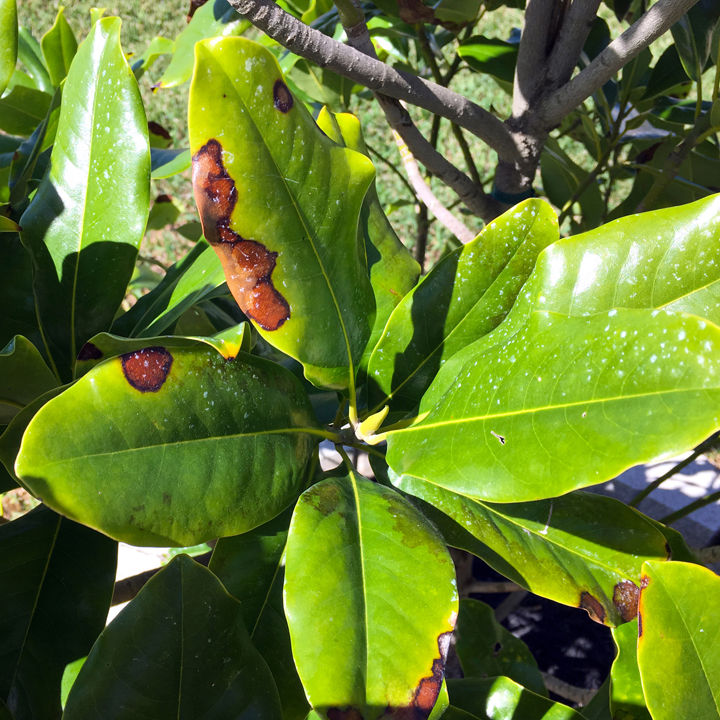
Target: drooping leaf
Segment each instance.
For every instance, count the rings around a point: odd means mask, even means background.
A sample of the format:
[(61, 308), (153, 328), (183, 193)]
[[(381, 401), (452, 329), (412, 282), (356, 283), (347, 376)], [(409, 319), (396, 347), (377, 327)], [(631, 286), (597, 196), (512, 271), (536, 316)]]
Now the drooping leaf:
[(64, 8), (60, 6), (54, 24), (41, 39), (41, 46), (44, 59), (53, 85), (58, 87), (67, 74), (77, 49), (77, 42), (72, 29), (64, 15)]
[(23, 242), (32, 254), (38, 314), (50, 351), (64, 380), (69, 379), (77, 352), (92, 335), (109, 328), (130, 279), (148, 213), (149, 195), (149, 153), (146, 120), (137, 84), (127, 64), (119, 43), (120, 21), (116, 18), (98, 20), (75, 56), (65, 83), (57, 136), (51, 157), (51, 168), (21, 220)]
[(0, 632), (3, 640), (0, 646), (0, 699), (6, 703), (15, 720), (60, 717), (60, 678), (68, 663), (86, 655), (104, 625), (110, 603), (115, 576), (117, 545), (108, 538), (59, 516), (41, 505), (21, 518), (0, 526)]
[(451, 706), (444, 716), (448, 720), (511, 720), (515, 718), (525, 720), (583, 720), (582, 715), (568, 706), (558, 702), (554, 702), (523, 687), (507, 677), (498, 677), (485, 679), (475, 678), (455, 679), (447, 681)]
[(681, 717), (711, 719), (720, 717), (720, 656), (717, 651), (720, 634), (720, 617), (717, 611), (720, 601), (720, 578), (710, 570), (699, 565), (677, 562), (662, 564), (649, 562), (644, 566), (645, 582), (640, 596), (639, 617), (638, 661), (645, 699), (653, 720), (668, 720)]
[(441, 690), (446, 653), (458, 609), (453, 564), (440, 537), (422, 515), (392, 490), (353, 474), (343, 478), (331, 477), (311, 487), (300, 497), (292, 519), (286, 552), (285, 604), (296, 665), (312, 707), (331, 719), (337, 711), (372, 720), (381, 717), (407, 717), (410, 712), (427, 718)]
[(140, 718), (203, 718), (207, 720), (237, 720), (248, 717), (264, 720), (280, 720), (281, 714), (277, 692), (267, 666), (251, 644), (244, 627), (239, 606), (211, 572), (185, 555), (179, 555), (145, 585), (138, 595), (100, 635), (81, 670), (70, 693), (63, 718), (67, 720), (86, 720), (102, 708), (102, 717), (111, 720), (136, 720)]
[[(374, 313), (374, 300), (363, 246), (358, 241), (357, 226), (362, 201), (375, 172), (369, 160), (359, 153), (338, 146), (325, 136), (285, 85), (275, 58), (266, 49), (241, 37), (205, 41), (197, 45), (195, 74), (190, 93), (189, 128), (194, 162), (193, 183), (206, 238), (220, 255), (231, 292), (266, 340), (304, 365), (306, 376), (317, 385), (338, 388), (353, 387), (356, 367), (368, 340)], [(227, 125), (226, 117), (233, 117), (232, 127)]]
[(505, 342), (478, 354), (464, 365), (455, 383), (417, 424), (388, 433), (388, 462), (396, 473), (418, 477), (468, 497), (498, 502), (524, 501), (556, 496), (612, 478), (633, 465), (693, 448), (720, 426), (720, 328), (698, 317), (645, 310), (612, 310), (608, 313), (584, 317), (570, 317), (535, 311), (525, 327)]
[(81, 350), (75, 366), (75, 377), (79, 377), (99, 363), (113, 357), (133, 352), (149, 346), (160, 346), (168, 348), (192, 348), (203, 344), (212, 347), (223, 357), (228, 360), (236, 357), (241, 350), (250, 351), (250, 329), (248, 323), (242, 323), (210, 336), (195, 336), (171, 335), (142, 338), (126, 338), (106, 333), (101, 333), (93, 337)]
[(251, 25), (248, 21), (242, 19), (226, 0), (210, 0), (202, 5), (193, 15), (192, 19), (175, 40), (172, 59), (156, 87), (175, 87), (188, 81), (192, 76), (194, 50), (196, 43), (207, 38), (222, 37), (241, 35)]
[(57, 384), (57, 380), (34, 345), (24, 337), (17, 335), (0, 352), (0, 425), (7, 425), (16, 414), (20, 410), (31, 401)]
[(116, 320), (112, 328), (113, 333), (129, 337), (148, 337), (160, 335), (178, 319), (186, 310), (205, 298), (223, 284), (225, 279), (222, 267), (215, 253), (211, 252), (207, 243), (202, 239), (182, 258), (169, 268), (162, 281), (148, 293), (139, 298), (130, 310)]
[(109, 535), (134, 544), (191, 546), (212, 538), (242, 533), (273, 518), (292, 502), (303, 488), (303, 470), (312, 450), (315, 422), (301, 384), (290, 372), (270, 362), (242, 354), (229, 362), (212, 349), (151, 347), (114, 358), (94, 368), (60, 396), (44, 405), (28, 426), (16, 464), (17, 475), (51, 507)]
[(494, 504), (475, 501), (450, 492), (430, 483), (407, 477), (399, 478), (391, 474), (392, 481), (401, 490), (424, 500), (423, 509), (439, 528), (450, 545), (464, 549), (480, 557), (499, 572), (536, 594), (567, 605), (584, 608), (595, 619), (613, 626), (634, 618), (643, 561), (665, 560), (668, 554), (664, 537), (649, 520), (619, 501), (594, 494), (577, 492), (551, 500), (523, 503)]
[(291, 510), (249, 533), (219, 540), (213, 552), (210, 568), (233, 596), (240, 602), (242, 615), (254, 646), (258, 649), (271, 670), (277, 686), (285, 720), (304, 720), (309, 708), (293, 659), (289, 633), (283, 607), (283, 591), (284, 569), (282, 560), (288, 533)]
[(15, 69), (17, 60), (18, 42), (18, 25), (16, 0), (0, 0), (0, 96), (2, 95)]
[(422, 281), (402, 299), (391, 315), (369, 361), (368, 377), (376, 387), (373, 404), (383, 405), (385, 398), (392, 398), (392, 408), (409, 410), (415, 407), (443, 363), (466, 345), (495, 328), (510, 310), (521, 288), (531, 272), (540, 251), (558, 238), (557, 218), (549, 205), (542, 200), (530, 199), (510, 210), (488, 225), (474, 240), (444, 257)]
[(508, 317), (493, 333), (480, 339), (452, 358), (444, 367), (423, 400), (421, 410), (430, 409), (454, 381), (468, 359), (479, 354), (480, 349), (503, 343), (524, 325), (533, 311), (542, 310), (571, 315), (591, 315), (620, 307), (664, 309), (691, 312), (720, 325), (720, 306), (715, 300), (718, 290), (714, 283), (720, 280), (720, 194), (690, 204), (624, 217), (591, 231), (556, 242), (540, 254), (535, 268)]
[(460, 602), (456, 633), (456, 649), (463, 671), (463, 676), (480, 678), (506, 676), (537, 694), (547, 695), (543, 679), (533, 655), (522, 640), (514, 636), (496, 621), (493, 608), (480, 601), (464, 597)]
[(638, 620), (633, 621), (613, 629), (612, 633), (617, 649), (617, 653), (611, 669), (611, 679), (610, 702), (614, 713), (621, 712), (623, 719), (632, 720), (652, 720), (645, 704), (637, 658)]
[[(402, 299), (416, 284), (420, 271), (420, 266), (396, 235), (380, 204), (374, 182), (368, 191), (362, 206), (359, 230), (364, 241), (376, 306), (375, 322), (361, 363), (367, 366), (370, 354), (381, 334), (392, 311)], [(317, 124), (333, 141), (369, 156), (357, 117), (349, 113), (332, 114), (324, 107), (317, 117)]]

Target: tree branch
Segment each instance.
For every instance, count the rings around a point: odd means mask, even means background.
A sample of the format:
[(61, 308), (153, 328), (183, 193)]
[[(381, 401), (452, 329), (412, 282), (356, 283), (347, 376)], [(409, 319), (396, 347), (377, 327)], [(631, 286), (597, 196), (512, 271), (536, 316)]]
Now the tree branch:
[(575, 0), (570, 6), (563, 22), (549, 58), (547, 68), (547, 78), (551, 87), (558, 87), (568, 81), (579, 59), (600, 5), (600, 0)]
[(611, 79), (620, 69), (665, 32), (699, 0), (659, 0), (620, 36), (611, 42), (588, 66), (550, 97), (539, 110), (546, 128), (553, 128), (572, 110)]
[(371, 89), (418, 106), (445, 117), (478, 136), (505, 158), (512, 160), (518, 158), (518, 152), (509, 129), (498, 118), (461, 95), (434, 83), (423, 80), (409, 73), (401, 72), (378, 60), (374, 59), (347, 45), (338, 42), (301, 22), (283, 10), (271, 0), (228, 0), (236, 11), (273, 39), (297, 54)]

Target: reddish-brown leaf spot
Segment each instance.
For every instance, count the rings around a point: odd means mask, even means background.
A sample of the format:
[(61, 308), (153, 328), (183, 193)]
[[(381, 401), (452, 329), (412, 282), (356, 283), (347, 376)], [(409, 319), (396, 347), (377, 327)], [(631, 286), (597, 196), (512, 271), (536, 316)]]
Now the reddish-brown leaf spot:
[(86, 342), (80, 350), (77, 356), (77, 361), (84, 361), (97, 360), (103, 358), (103, 353), (97, 346), (90, 342)]
[(286, 114), (293, 107), (294, 101), (291, 92), (282, 80), (277, 80), (273, 87), (274, 108)]
[(123, 372), (129, 384), (136, 389), (142, 392), (158, 392), (169, 374), (173, 359), (171, 354), (163, 347), (150, 347), (126, 354), (121, 356)]
[(581, 592), (579, 607), (587, 611), (591, 619), (603, 625), (606, 615), (605, 609), (599, 601), (587, 591)]
[(643, 631), (642, 616), (641, 612), (638, 612), (637, 619), (638, 617), (638, 637), (642, 639)]
[(156, 204), (163, 203), (171, 203), (172, 201), (172, 197), (167, 194), (161, 194), (156, 197), (155, 202)]
[(186, 19), (188, 24), (192, 18), (197, 10), (205, 4), (208, 0), (191, 0), (190, 7)]
[(216, 139), (211, 139), (193, 156), (193, 187), (205, 237), (219, 256), (230, 291), (243, 312), (266, 330), (277, 330), (290, 316), (290, 307), (286, 300), (274, 287), (271, 278), (278, 254), (268, 250), (262, 243), (243, 238), (230, 227), (230, 218), (237, 201), (237, 192), (234, 181), (226, 171), (222, 158), (222, 147)]
[(631, 620), (637, 615), (640, 590), (637, 585), (628, 580), (624, 580), (615, 584), (613, 595), (613, 602), (623, 620), (627, 622)]

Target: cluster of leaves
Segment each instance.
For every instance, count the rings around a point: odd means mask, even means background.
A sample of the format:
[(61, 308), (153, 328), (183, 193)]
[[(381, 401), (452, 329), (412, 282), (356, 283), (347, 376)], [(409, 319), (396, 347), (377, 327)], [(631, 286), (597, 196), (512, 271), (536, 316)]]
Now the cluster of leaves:
[[(39, 44), (16, 24), (14, 0), (1, 0), (0, 85), (12, 84), (1, 116), (19, 123), (0, 139), (0, 264), (5, 312), (0, 320), (1, 491), (23, 485), (43, 504), (0, 528), (0, 716), (25, 719), (63, 717), (303, 718), (309, 713), (334, 720), (384, 717), (591, 717), (716, 718), (720, 688), (717, 603), (720, 579), (696, 562), (679, 534), (615, 500), (580, 491), (634, 464), (692, 448), (720, 426), (720, 196), (616, 221), (581, 235), (560, 239), (556, 214), (544, 200), (528, 199), (488, 225), (475, 240), (447, 255), (418, 283), (419, 268), (392, 230), (378, 201), (357, 118), (324, 110), (315, 121), (269, 49), (236, 35), (244, 26), (216, 2), (204, 4), (171, 49), (160, 41), (130, 68), (119, 44), (120, 20), (93, 15), (92, 29), (79, 47), (62, 14)], [(613, 630), (619, 652), (604, 692), (586, 714), (550, 700), (530, 653), (496, 624), (486, 606), (459, 598), (448, 546), (468, 550), (526, 589), (561, 603), (580, 607)], [(128, 311), (121, 307), (149, 215), (150, 181), (185, 168), (190, 160), (204, 238)], [(154, 149), (136, 79), (158, 51), (175, 53), (166, 72), (193, 78), (189, 96), (190, 149)], [(192, 545), (218, 538), (208, 568), (182, 554), (154, 576), (113, 622), (103, 629), (113, 590), (118, 540), (140, 545)], [(370, 454), (376, 481), (362, 477), (348, 460), (333, 472), (320, 471), (317, 445), (324, 440)], [(444, 682), (444, 666), (454, 630), (464, 677)]]

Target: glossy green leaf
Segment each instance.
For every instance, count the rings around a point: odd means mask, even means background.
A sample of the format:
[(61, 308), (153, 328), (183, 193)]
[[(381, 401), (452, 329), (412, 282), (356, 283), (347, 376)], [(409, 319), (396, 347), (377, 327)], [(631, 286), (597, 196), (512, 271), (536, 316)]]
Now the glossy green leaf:
[(16, 0), (0, 0), (0, 96), (2, 95), (15, 70), (18, 47), (18, 25)]
[(507, 91), (511, 91), (517, 59), (518, 45), (498, 39), (481, 36), (474, 36), (460, 43), (457, 54), (464, 59), (473, 69), (480, 73), (490, 75), (500, 83)]
[(456, 649), (463, 671), (463, 676), (480, 678), (506, 676), (537, 694), (547, 695), (543, 679), (533, 655), (522, 640), (514, 636), (495, 619), (494, 610), (488, 605), (475, 599), (463, 598), (460, 603), (456, 632)]
[(243, 354), (228, 362), (213, 349), (170, 349), (152, 347), (109, 360), (94, 368), (64, 393), (43, 407), (28, 426), (16, 464), (17, 475), (47, 504), (68, 516), (132, 544), (190, 546), (212, 538), (242, 533), (273, 518), (296, 498), (304, 484), (303, 469), (312, 451), (315, 422), (301, 383), (288, 371), (272, 363)]
[(148, 337), (160, 335), (169, 327), (187, 310), (224, 284), (225, 278), (220, 261), (205, 241), (201, 239), (186, 256), (171, 266), (161, 282), (151, 291), (141, 297), (129, 311), (116, 320), (112, 328), (114, 333), (131, 337)]
[(428, 716), (441, 690), (446, 655), (457, 612), (457, 598), (453, 564), (440, 536), (419, 512), (393, 490), (355, 475), (325, 479), (302, 494), (292, 519), (286, 553), (285, 605), (296, 665), (312, 707), (331, 718), (333, 709), (375, 720), (389, 711), (405, 718), (405, 712)]
[(175, 45), (174, 41), (162, 36), (155, 36), (150, 42), (148, 46), (141, 56), (133, 61), (131, 66), (134, 74), (138, 79), (143, 76), (146, 71), (150, 69), (159, 58), (165, 55), (173, 53)]
[(679, 90), (689, 88), (690, 80), (683, 67), (676, 46), (671, 44), (662, 54), (652, 69), (645, 92), (644, 98), (651, 98), (668, 94), (680, 94)]
[(201, 42), (197, 45), (195, 74), (190, 93), (189, 128), (194, 161), (194, 185), (205, 235), (221, 257), (230, 289), (244, 313), (250, 317), (266, 341), (303, 363), (307, 378), (318, 385), (336, 388), (353, 387), (355, 371), (370, 334), (375, 308), (364, 249), (358, 239), (357, 226), (363, 198), (375, 174), (371, 162), (361, 154), (335, 144), (319, 129), (303, 106), (294, 100), (271, 53), (259, 45), (238, 37)]
[(638, 620), (633, 621), (613, 629), (612, 633), (617, 649), (617, 653), (611, 669), (611, 688), (610, 701), (614, 714), (620, 712), (622, 720), (652, 720), (645, 704), (637, 660)]
[(5, 425), (26, 405), (32, 400), (57, 384), (57, 380), (46, 364), (37, 348), (23, 336), (15, 336), (0, 352), (0, 425)]
[(64, 710), (71, 689), (79, 673), (87, 658), (88, 657), (82, 657), (68, 664), (63, 673), (61, 681), (61, 705)]
[(403, 298), (390, 317), (369, 361), (368, 376), (376, 388), (373, 404), (383, 406), (385, 398), (392, 398), (392, 409), (413, 409), (445, 361), (474, 340), (494, 329), (510, 310), (521, 288), (533, 269), (538, 253), (558, 238), (557, 218), (549, 205), (542, 200), (529, 199), (504, 214), (491, 223), (472, 241), (443, 258), (419, 284)]
[(686, 72), (696, 83), (701, 78), (710, 55), (713, 33), (720, 19), (720, 5), (714, 0), (698, 0), (671, 28), (674, 43)]
[(46, 176), (21, 221), (23, 242), (33, 255), (35, 292), (39, 319), (53, 359), (63, 379), (69, 379), (75, 357), (84, 343), (95, 333), (108, 329), (125, 293), (147, 218), (149, 199), (149, 154), (146, 119), (138, 88), (120, 47), (120, 20), (114, 17), (98, 21), (77, 52), (65, 83), (57, 136), (52, 153), (50, 174)]
[(493, 504), (475, 501), (413, 478), (390, 477), (401, 490), (424, 500), (423, 509), (438, 527), (449, 544), (477, 555), (502, 574), (536, 594), (567, 605), (584, 608), (595, 619), (614, 625), (630, 620), (634, 615), (642, 564), (647, 560), (666, 560), (667, 554), (664, 537), (648, 519), (619, 501), (590, 493), (577, 492), (551, 500), (523, 503)]
[(21, 85), (17, 85), (4, 97), (0, 98), (0, 129), (10, 134), (29, 136), (43, 120), (50, 105), (51, 97), (48, 93)]
[(439, 402), (414, 425), (388, 433), (388, 462), (396, 473), (415, 476), (471, 498), (500, 502), (524, 501), (556, 496), (612, 478), (633, 465), (692, 449), (720, 426), (720, 328), (696, 316), (645, 310), (615, 310), (587, 317), (570, 317), (535, 311), (526, 326), (507, 341), (471, 358)]
[(152, 179), (163, 179), (183, 172), (191, 167), (191, 157), (189, 149), (169, 149), (151, 148), (151, 164), (152, 170), (151, 175)]
[(319, 103), (337, 112), (347, 109), (354, 84), (353, 81), (301, 58), (293, 58), (292, 66), (287, 69), (283, 68), (287, 80), (294, 90), (298, 91), (303, 99), (311, 103)]
[(720, 603), (720, 578), (710, 570), (699, 565), (677, 562), (662, 564), (649, 562), (645, 566), (646, 585), (641, 592), (639, 615), (638, 661), (645, 699), (653, 720), (668, 720), (682, 717), (709, 720), (720, 717), (720, 655), (717, 650), (720, 636), (720, 617), (717, 610)]
[(98, 708), (102, 708), (102, 717), (108, 720), (137, 720), (142, 717), (157, 720), (239, 720), (244, 717), (259, 720), (280, 720), (281, 714), (277, 692), (268, 668), (250, 642), (243, 624), (239, 606), (211, 572), (185, 555), (180, 555), (150, 580), (131, 603), (120, 613), (98, 638), (71, 690), (63, 718), (67, 720), (85, 720), (96, 715)]
[(0, 699), (6, 703), (15, 720), (30, 720), (59, 717), (61, 678), (66, 664), (86, 655), (105, 623), (114, 583), (117, 551), (116, 543), (87, 528), (60, 517), (45, 507), (40, 506), (21, 518), (0, 526), (0, 632), (3, 640), (0, 646)]
[(450, 720), (584, 720), (578, 712), (567, 706), (531, 692), (507, 677), (498, 677), (485, 679), (475, 678), (448, 680), (448, 688), (451, 706), (444, 717)]
[(250, 344), (250, 328), (248, 323), (242, 323), (210, 336), (168, 335), (143, 338), (126, 338), (108, 333), (101, 333), (95, 336), (81, 349), (75, 367), (75, 377), (79, 377), (99, 363), (113, 357), (136, 351), (149, 346), (160, 346), (168, 348), (190, 348), (207, 345), (213, 348), (226, 359), (233, 359), (242, 350), (248, 351)]
[(193, 70), (193, 59), (195, 43), (209, 38), (234, 36), (242, 34), (251, 25), (248, 21), (242, 19), (226, 0), (209, 0), (199, 7), (188, 24), (175, 40), (172, 59), (156, 87), (172, 87), (180, 85), (188, 81), (191, 77)]
[(481, 4), (480, 0), (441, 0), (435, 8), (435, 15), (440, 21), (452, 23), (458, 25), (469, 23), (476, 19), (481, 8)]
[(37, 89), (46, 93), (52, 93), (53, 87), (47, 68), (43, 60), (41, 46), (32, 34), (31, 31), (24, 27), (19, 27), (18, 32), (18, 58), (23, 65), (32, 79), (36, 88)]
[(233, 596), (240, 602), (242, 615), (251, 640), (266, 661), (273, 675), (279, 694), (285, 720), (304, 720), (309, 708), (293, 659), (288, 628), (283, 609), (284, 553), (291, 513), (287, 511), (268, 523), (248, 533), (219, 540), (213, 552), (210, 568)]
[[(395, 233), (381, 206), (374, 182), (368, 191), (361, 210), (359, 230), (364, 241), (376, 306), (375, 320), (363, 359), (363, 365), (367, 365), (369, 357), (379, 338), (392, 311), (402, 299), (415, 285), (420, 273), (420, 267), (408, 249), (404, 246)], [(369, 156), (362, 134), (360, 123), (357, 117), (349, 113), (332, 114), (324, 107), (317, 117), (317, 124), (333, 141)]]
[(72, 29), (64, 15), (64, 7), (60, 5), (54, 24), (41, 39), (42, 52), (53, 86), (58, 87), (67, 74), (77, 50), (77, 42)]

